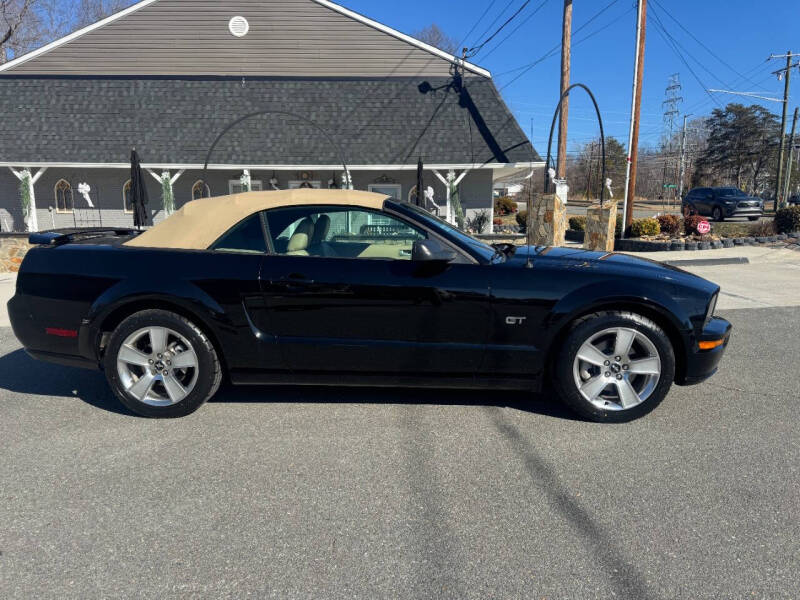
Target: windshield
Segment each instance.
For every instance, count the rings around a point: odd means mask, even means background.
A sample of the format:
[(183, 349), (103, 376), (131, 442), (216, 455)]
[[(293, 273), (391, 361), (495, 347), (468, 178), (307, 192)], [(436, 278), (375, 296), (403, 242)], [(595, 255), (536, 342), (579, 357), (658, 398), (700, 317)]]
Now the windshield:
[(742, 197), (747, 195), (746, 193), (736, 188), (723, 188), (719, 190), (719, 195)]
[(470, 236), (454, 226), (425, 210), (412, 204), (404, 203), (397, 203), (398, 206), (411, 212), (421, 221), (427, 224), (468, 249), (475, 254), (487, 261), (491, 261), (497, 254), (495, 248), (477, 239)]

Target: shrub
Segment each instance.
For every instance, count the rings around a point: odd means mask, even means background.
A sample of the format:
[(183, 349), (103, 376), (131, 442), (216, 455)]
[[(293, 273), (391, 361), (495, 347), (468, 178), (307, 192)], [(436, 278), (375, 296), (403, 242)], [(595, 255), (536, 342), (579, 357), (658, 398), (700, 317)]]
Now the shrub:
[(496, 199), (494, 205), (495, 215), (503, 216), (511, 214), (517, 212), (517, 207), (516, 203), (511, 198), (503, 196)]
[(521, 229), (521, 232), (525, 232), (527, 228), (527, 224), (528, 212), (527, 210), (521, 210), (516, 214), (515, 218), (517, 223)]
[(697, 215), (691, 215), (684, 218), (684, 233), (687, 235), (698, 234), (697, 228), (700, 222), (704, 220), (704, 217)]
[(676, 236), (679, 232), (681, 228), (679, 216), (667, 214), (658, 216), (657, 220), (660, 227), (660, 231), (671, 236)]
[(632, 237), (653, 236), (658, 235), (660, 231), (659, 221), (654, 218), (643, 218), (634, 220), (631, 225), (631, 233)]
[(800, 231), (800, 207), (798, 205), (779, 209), (776, 213), (774, 222), (775, 228), (778, 233), (790, 233)]
[(575, 231), (585, 231), (586, 223), (586, 217), (584, 216), (569, 217), (569, 229)]
[(490, 217), (488, 211), (481, 211), (474, 214), (473, 217), (466, 219), (466, 227), (470, 230), (476, 233), (483, 233), (489, 223)]
[(775, 235), (776, 231), (776, 223), (772, 221), (762, 221), (752, 224), (750, 227), (750, 235), (754, 237), (763, 237)]
[(615, 226), (615, 238), (621, 238), (624, 219), (624, 217), (621, 213), (617, 215)]

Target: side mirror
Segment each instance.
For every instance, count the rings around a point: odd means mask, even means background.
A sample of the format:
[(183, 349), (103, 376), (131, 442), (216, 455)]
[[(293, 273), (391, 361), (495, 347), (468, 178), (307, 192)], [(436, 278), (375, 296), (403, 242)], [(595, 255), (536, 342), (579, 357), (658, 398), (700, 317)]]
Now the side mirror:
[(457, 258), (456, 252), (434, 239), (418, 240), (413, 243), (412, 250), (412, 262), (442, 262), (447, 263), (451, 262)]

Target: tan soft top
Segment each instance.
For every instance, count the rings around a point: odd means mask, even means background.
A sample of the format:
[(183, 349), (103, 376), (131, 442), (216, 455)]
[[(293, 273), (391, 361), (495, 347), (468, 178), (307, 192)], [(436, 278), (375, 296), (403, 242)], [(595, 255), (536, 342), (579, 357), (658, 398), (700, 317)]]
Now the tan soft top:
[(229, 229), (247, 217), (262, 210), (299, 205), (350, 205), (380, 210), (388, 196), (362, 191), (338, 190), (296, 189), (294, 190), (261, 191), (194, 200), (188, 203), (164, 221), (125, 243), (126, 246), (158, 248), (201, 250), (207, 249)]

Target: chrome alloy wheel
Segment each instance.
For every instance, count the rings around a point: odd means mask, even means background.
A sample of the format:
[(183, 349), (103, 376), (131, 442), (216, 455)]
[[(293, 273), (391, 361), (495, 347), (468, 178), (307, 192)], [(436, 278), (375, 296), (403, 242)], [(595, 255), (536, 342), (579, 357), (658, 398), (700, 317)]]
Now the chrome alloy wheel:
[(137, 330), (125, 339), (117, 354), (117, 370), (122, 386), (128, 394), (140, 402), (153, 406), (169, 406), (181, 402), (195, 387), (199, 372), (198, 357), (192, 346), (185, 337), (171, 329), (164, 327), (152, 326)]
[(600, 409), (615, 411), (628, 410), (647, 400), (658, 385), (661, 373), (661, 361), (660, 356), (653, 342), (644, 334), (634, 329), (622, 327), (614, 327), (596, 333), (582, 344), (574, 360), (573, 371), (575, 383), (584, 398)]

